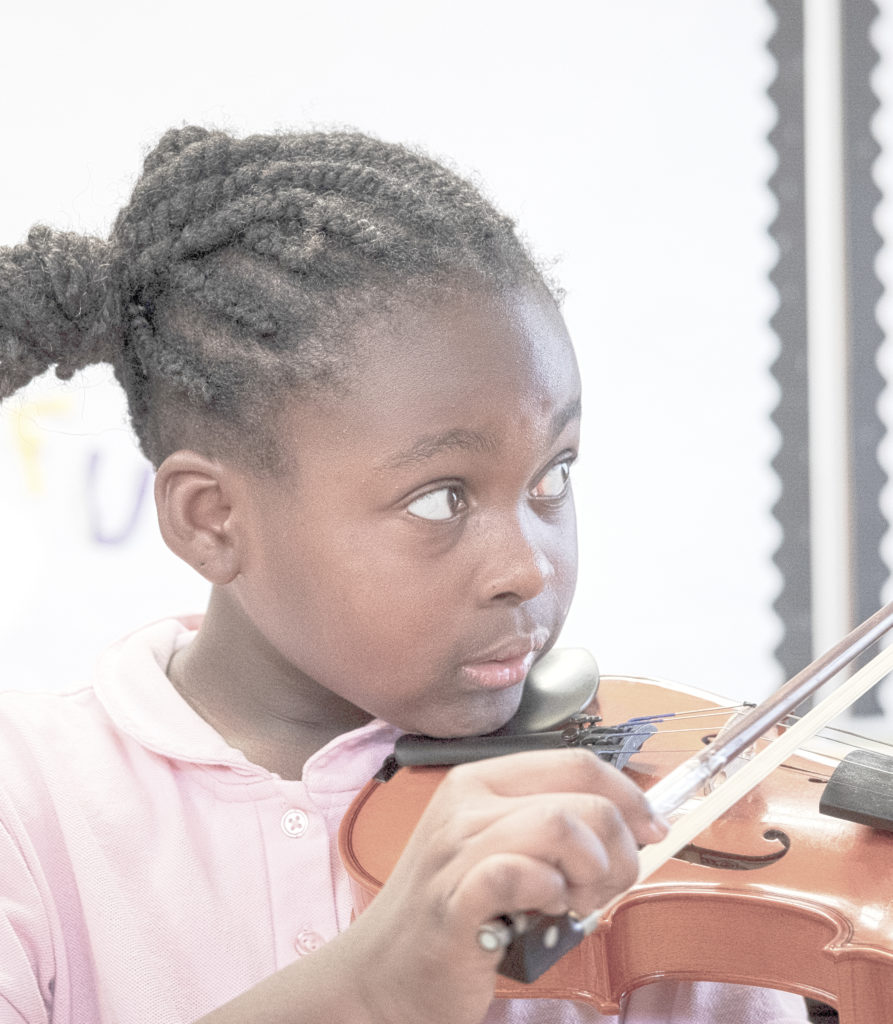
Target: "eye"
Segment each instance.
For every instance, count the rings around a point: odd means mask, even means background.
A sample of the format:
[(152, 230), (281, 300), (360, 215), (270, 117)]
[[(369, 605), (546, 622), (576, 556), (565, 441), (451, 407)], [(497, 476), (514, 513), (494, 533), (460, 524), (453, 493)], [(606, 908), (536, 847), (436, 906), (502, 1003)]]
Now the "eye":
[(466, 507), (458, 488), (454, 486), (443, 486), (427, 493), (411, 502), (407, 507), (407, 511), (418, 518), (433, 521), (443, 521), (453, 518)]
[(565, 460), (550, 467), (533, 488), (530, 494), (536, 498), (555, 498), (560, 497), (566, 492), (570, 475), (571, 460)]

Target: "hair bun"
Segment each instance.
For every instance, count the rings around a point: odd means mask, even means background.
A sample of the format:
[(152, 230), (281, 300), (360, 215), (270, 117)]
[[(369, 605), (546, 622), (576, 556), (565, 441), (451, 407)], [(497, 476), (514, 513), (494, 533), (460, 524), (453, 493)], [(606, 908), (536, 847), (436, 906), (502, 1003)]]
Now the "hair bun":
[(109, 245), (100, 239), (68, 232), (58, 232), (44, 226), (34, 226), (25, 245), (0, 250), (0, 397), (10, 394), (55, 364), (57, 376), (66, 380), (78, 370), (93, 363), (105, 361), (119, 363), (123, 334), (121, 301), (114, 283), (113, 260)]

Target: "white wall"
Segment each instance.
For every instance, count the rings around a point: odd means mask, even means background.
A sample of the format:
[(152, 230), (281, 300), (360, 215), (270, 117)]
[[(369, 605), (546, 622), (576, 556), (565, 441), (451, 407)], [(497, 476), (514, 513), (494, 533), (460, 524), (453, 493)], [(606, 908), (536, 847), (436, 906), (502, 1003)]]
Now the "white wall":
[[(764, 94), (774, 69), (764, 49), (773, 21), (761, 0), (593, 0), (556, 0), (548, 5), (476, 0), (315, 3), (262, 0), (227, 11), (218, 4), (159, 2), (137, 14), (132, 6), (100, 0), (73, 5), (55, 0), (6, 13), (0, 87), (6, 99), (0, 182), (0, 242), (17, 243), (34, 221), (103, 234), (128, 193), (145, 151), (167, 126), (188, 122), (219, 125), (242, 132), (337, 122), (419, 144), (480, 176), (492, 196), (519, 219), (538, 252), (557, 259), (586, 386), (584, 454), (576, 481), (582, 540), (582, 582), (564, 638), (593, 650), (605, 670), (663, 676), (726, 693), (759, 698), (781, 681), (772, 654), (781, 629), (770, 607), (780, 584), (771, 557), (779, 535), (769, 512), (778, 488), (769, 466), (777, 441), (768, 417), (777, 396), (768, 370), (777, 344), (766, 324), (776, 301), (766, 276), (776, 257), (766, 233), (774, 208), (765, 184), (774, 163), (766, 138), (775, 114)], [(149, 618), (200, 607), (206, 587), (163, 549), (145, 495), (126, 543), (97, 544), (90, 521), (91, 501), (109, 531), (127, 524), (146, 470), (132, 447), (118, 396), (99, 370), (69, 386), (46, 380), (0, 410), (0, 641), (3, 651), (0, 685), (49, 686), (85, 675), (101, 646)], [(89, 461), (99, 456), (99, 474), (89, 486)]]

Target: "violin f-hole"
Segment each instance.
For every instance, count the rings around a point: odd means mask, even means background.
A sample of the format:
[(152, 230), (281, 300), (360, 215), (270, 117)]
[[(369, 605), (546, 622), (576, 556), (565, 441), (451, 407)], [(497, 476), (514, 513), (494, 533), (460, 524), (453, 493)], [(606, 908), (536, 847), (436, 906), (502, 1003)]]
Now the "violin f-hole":
[(765, 854), (744, 854), (710, 849), (690, 844), (679, 851), (673, 858), (711, 868), (743, 871), (760, 869), (776, 863), (786, 855), (791, 845), (791, 838), (780, 829), (770, 829), (763, 833), (763, 838), (771, 842), (775, 842), (779, 845)]

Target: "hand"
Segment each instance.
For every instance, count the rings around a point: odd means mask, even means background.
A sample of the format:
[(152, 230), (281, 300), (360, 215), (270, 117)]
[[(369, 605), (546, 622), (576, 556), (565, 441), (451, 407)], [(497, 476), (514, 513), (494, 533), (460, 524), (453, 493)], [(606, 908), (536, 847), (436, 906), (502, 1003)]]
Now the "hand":
[(585, 916), (634, 884), (638, 872), (637, 846), (663, 838), (666, 826), (655, 821), (643, 793), (626, 777), (585, 750), (518, 754), (460, 766), (446, 774), (386, 885), (339, 942), (363, 1005), (369, 1008), (369, 1021), (401, 1024), (423, 1020), (431, 1024), (479, 1024), (491, 1000), (501, 952), (483, 952), (476, 939), (480, 926), (500, 915), (532, 910), (557, 915), (572, 911)]

